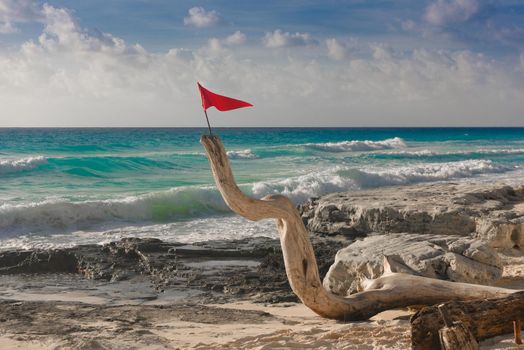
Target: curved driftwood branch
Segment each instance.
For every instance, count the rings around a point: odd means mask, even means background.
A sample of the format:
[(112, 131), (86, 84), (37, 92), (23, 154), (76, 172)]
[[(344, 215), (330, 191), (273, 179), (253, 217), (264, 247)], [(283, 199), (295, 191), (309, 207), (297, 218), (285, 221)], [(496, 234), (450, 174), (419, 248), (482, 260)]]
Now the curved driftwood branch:
[(321, 282), (313, 249), (306, 229), (294, 205), (287, 197), (280, 195), (271, 195), (258, 200), (245, 195), (237, 186), (223, 144), (217, 136), (206, 135), (201, 137), (201, 142), (206, 150), (217, 187), (228, 206), (239, 215), (254, 221), (275, 217), (280, 238), (286, 271), (291, 288), (304, 304), (322, 317), (345, 320), (366, 319), (384, 310), (413, 305), (430, 305), (451, 300), (464, 300), (505, 296), (515, 292), (515, 290), (470, 284), (452, 282), (393, 272), (386, 256), (384, 267), (385, 273), (379, 278), (365, 282), (364, 291), (345, 297), (336, 296), (325, 289)]

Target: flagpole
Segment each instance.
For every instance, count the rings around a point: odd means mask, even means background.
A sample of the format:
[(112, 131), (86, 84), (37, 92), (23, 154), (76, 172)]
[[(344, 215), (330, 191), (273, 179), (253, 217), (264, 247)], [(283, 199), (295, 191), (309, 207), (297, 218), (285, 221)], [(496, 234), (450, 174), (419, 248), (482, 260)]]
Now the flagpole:
[(209, 134), (211, 137), (212, 133), (208, 117), (207, 112), (206, 108), (205, 110), (204, 108), (205, 117), (206, 115), (206, 119), (208, 126), (209, 130)]

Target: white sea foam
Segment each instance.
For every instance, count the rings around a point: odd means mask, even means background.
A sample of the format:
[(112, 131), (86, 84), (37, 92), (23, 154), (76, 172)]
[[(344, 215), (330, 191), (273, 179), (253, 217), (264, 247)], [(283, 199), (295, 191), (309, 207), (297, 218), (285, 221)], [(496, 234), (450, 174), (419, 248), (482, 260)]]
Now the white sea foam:
[[(202, 187), (192, 186), (118, 199), (85, 201), (75, 202), (65, 199), (58, 199), (26, 204), (4, 204), (0, 206), (0, 231), (7, 235), (25, 232), (65, 231), (90, 229), (105, 224), (116, 224), (121, 227), (126, 223), (173, 222), (201, 217), (202, 218), (229, 212), (218, 191), (211, 187)], [(420, 182), (437, 181), (472, 177), (478, 175), (508, 172), (517, 168), (483, 160), (467, 160), (467, 161), (413, 165), (387, 169), (360, 169), (337, 167), (285, 179), (260, 182), (241, 186), (247, 194), (260, 198), (266, 195), (278, 193), (288, 196), (296, 203), (328, 193), (363, 188), (393, 185), (402, 185)]]
[(231, 159), (253, 159), (258, 158), (256, 154), (251, 151), (253, 150), (249, 149), (244, 149), (246, 150), (234, 151), (227, 151), (227, 156)]
[(252, 187), (252, 191), (255, 196), (260, 197), (271, 194), (282, 194), (291, 198), (296, 204), (304, 201), (311, 197), (315, 197), (323, 194), (348, 190), (357, 188), (356, 184), (349, 178), (339, 175), (336, 170), (339, 168), (333, 168), (324, 171), (311, 173), (301, 176), (279, 180), (255, 183)]
[[(524, 154), (524, 149), (480, 149), (476, 152), (483, 154)], [(475, 153), (475, 151), (472, 151), (472, 153)]]
[(337, 142), (317, 143), (310, 143), (304, 145), (312, 149), (330, 152), (338, 152), (361, 151), (369, 151), (391, 149), (398, 149), (407, 147), (407, 146), (404, 140), (398, 137), (394, 137), (396, 138), (392, 138), (380, 141), (358, 140)]
[(0, 174), (12, 173), (25, 170), (29, 170), (47, 162), (47, 158), (40, 156), (35, 156), (33, 157), (28, 157), (12, 159), (0, 159)]
[(399, 151), (379, 152), (375, 154), (395, 155), (418, 156), (422, 156), (420, 157), (428, 156), (432, 156), (442, 154), (448, 154), (446, 153), (440, 153), (436, 152), (425, 149), (424, 150), (408, 151), (402, 150), (404, 151)]
[(504, 155), (519, 155), (524, 154), (524, 149), (518, 148), (516, 149), (478, 149), (458, 151), (433, 151), (425, 149), (421, 150), (411, 151), (401, 150), (403, 151), (396, 151), (384, 152), (383, 154), (403, 155), (424, 157), (429, 156), (445, 156), (460, 155), (464, 156), (473, 155), (495, 155), (499, 154)]
[(469, 177), (484, 174), (502, 173), (517, 169), (515, 167), (500, 165), (488, 160), (468, 160), (456, 162), (438, 163), (391, 168), (386, 170), (372, 169), (362, 169), (335, 167), (324, 171), (312, 173), (297, 177), (280, 180), (257, 183), (252, 186), (252, 193), (259, 197), (266, 195), (279, 193), (289, 196), (294, 202), (299, 203), (311, 197), (319, 196), (327, 193), (345, 191), (355, 189), (395, 185), (403, 185), (421, 182), (442, 181)]
[(236, 215), (226, 215), (221, 217), (199, 218), (168, 223), (144, 224), (135, 225), (131, 224), (112, 228), (99, 227), (92, 230), (81, 230), (50, 235), (46, 234), (39, 234), (23, 235), (1, 240), (0, 250), (27, 249), (41, 249), (64, 248), (85, 244), (102, 244), (120, 240), (125, 237), (149, 238), (153, 237), (172, 242), (189, 243), (212, 240), (225, 240), (258, 237), (265, 237), (276, 238), (277, 234), (273, 220), (264, 220), (253, 222)]
[(118, 199), (85, 201), (75, 202), (65, 199), (56, 199), (24, 204), (4, 204), (0, 206), (0, 231), (38, 231), (42, 229), (51, 229), (58, 230), (70, 228), (86, 228), (96, 224), (111, 222), (172, 221), (183, 219), (190, 217), (206, 215), (229, 211), (217, 190), (207, 187), (183, 187), (162, 192), (158, 192)]
[(468, 178), (479, 175), (486, 174), (502, 173), (518, 169), (516, 167), (498, 164), (488, 160), (466, 160), (463, 161), (414, 165), (383, 170), (360, 170), (354, 169), (339, 171), (339, 175), (351, 177), (357, 186), (361, 188), (375, 187), (395, 185), (403, 185), (421, 182), (426, 182), (441, 181), (464, 178)]

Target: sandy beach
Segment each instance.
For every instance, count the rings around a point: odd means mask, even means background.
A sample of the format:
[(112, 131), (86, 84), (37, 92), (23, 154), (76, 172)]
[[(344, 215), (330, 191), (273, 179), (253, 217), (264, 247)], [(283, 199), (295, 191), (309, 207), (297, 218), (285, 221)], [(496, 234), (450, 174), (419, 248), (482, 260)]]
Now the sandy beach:
[[(524, 0), (283, 1), (105, 0), (0, 0), (0, 350), (407, 350), (464, 350), (464, 343), (479, 343), (482, 350), (523, 350), (517, 329), (524, 326)], [(445, 331), (463, 334), (446, 346)]]
[[(365, 321), (341, 322), (322, 318), (300, 303), (288, 285), (278, 239), (265, 238), (210, 241), (188, 244), (150, 239), (129, 238), (103, 245), (89, 245), (47, 250), (7, 250), (0, 253), (0, 341), (3, 349), (305, 349), (407, 349), (411, 347), (411, 317), (417, 309), (401, 309), (382, 312)], [(331, 214), (341, 202), (360, 206), (359, 217), (353, 221), (355, 231), (367, 226), (366, 220), (377, 220), (377, 215), (367, 216), (377, 205), (375, 190), (327, 196), (298, 208), (312, 233), (311, 238), (322, 277), (331, 282), (324, 286), (339, 294), (343, 284), (337, 284), (337, 278), (351, 279), (354, 268), (365, 269), (371, 279), (381, 257), (373, 257), (376, 239), (387, 238), (391, 243), (406, 238), (406, 243), (382, 246), (389, 252), (399, 248), (397, 257), (408, 273), (439, 274), (438, 278), (465, 281), (472, 277), (484, 283), (517, 290), (524, 289), (524, 257), (518, 245), (521, 238), (499, 223), (507, 217), (508, 225), (523, 216), (521, 193), (503, 185), (475, 185), (431, 184), (381, 189), (380, 206), (403, 212), (404, 220), (388, 221), (388, 226), (375, 225), (375, 233), (382, 228), (390, 232), (362, 237), (361, 233), (346, 229), (345, 234), (332, 234), (341, 212), (335, 216)], [(488, 234), (500, 248), (492, 248), (481, 240), (462, 237), (457, 226), (444, 226), (438, 216), (468, 224), (468, 220), (497, 220), (488, 231), (484, 221), (475, 234)], [(483, 340), (481, 349), (519, 349), (509, 335)], [(419, 229), (419, 216), (429, 210), (433, 218), (423, 235), (409, 233)], [(444, 270), (416, 269), (415, 261), (449, 266)], [(431, 230), (455, 230), (445, 235), (435, 235)], [(356, 267), (350, 264), (351, 260), (364, 262)], [(349, 253), (358, 248), (358, 256)], [(416, 244), (407, 250), (405, 244)], [(330, 214), (322, 214), (325, 206)], [(408, 233), (393, 233), (398, 229)], [(343, 260), (347, 253), (350, 261)]]
[[(7, 310), (22, 309), (33, 314), (31, 325), (21, 323), (3, 328), (2, 343), (4, 349), (201, 349), (284, 349), (288, 348), (351, 349), (375, 348), (402, 349), (409, 347), (409, 330), (406, 311), (388, 312), (369, 321), (348, 324), (322, 319), (300, 304), (279, 304), (268, 306), (244, 302), (230, 304), (182, 307), (171, 307), (123, 306), (112, 308), (78, 304), (48, 303), (44, 306), (35, 304), (2, 305), (3, 315), (8, 314)], [(74, 313), (74, 319), (69, 318)]]
[[(54, 296), (53, 300), (49, 300), (49, 295), (42, 296), (37, 293), (29, 293), (23, 296), (24, 301), (8, 300), (0, 301), (0, 343), (3, 349), (83, 349), (87, 350), (104, 349), (300, 349), (410, 349), (410, 317), (414, 310), (393, 310), (380, 313), (367, 321), (343, 323), (322, 318), (300, 303), (279, 303), (271, 304), (255, 303), (249, 300), (220, 304), (190, 304), (121, 300), (122, 305), (109, 305), (101, 299), (88, 297), (93, 291), (78, 292), (64, 292)], [(524, 288), (524, 263), (507, 265), (503, 278), (507, 287), (511, 280), (514, 288)], [(483, 341), (480, 349), (523, 349), (514, 344), (512, 334)]]

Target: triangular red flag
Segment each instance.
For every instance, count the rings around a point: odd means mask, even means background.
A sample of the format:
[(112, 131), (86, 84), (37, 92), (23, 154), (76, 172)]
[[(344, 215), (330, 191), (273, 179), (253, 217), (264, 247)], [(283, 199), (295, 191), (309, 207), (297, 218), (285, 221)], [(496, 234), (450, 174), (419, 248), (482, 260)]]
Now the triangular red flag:
[(232, 98), (216, 94), (210, 91), (205, 88), (199, 83), (197, 83), (201, 95), (202, 103), (202, 107), (206, 110), (213, 106), (220, 111), (226, 111), (246, 107), (252, 107), (253, 105), (247, 102)]

